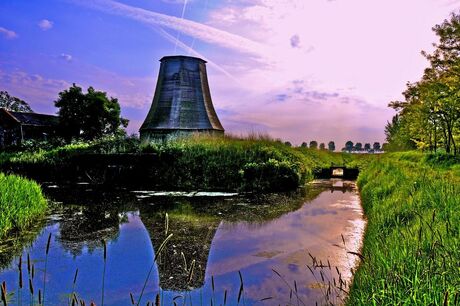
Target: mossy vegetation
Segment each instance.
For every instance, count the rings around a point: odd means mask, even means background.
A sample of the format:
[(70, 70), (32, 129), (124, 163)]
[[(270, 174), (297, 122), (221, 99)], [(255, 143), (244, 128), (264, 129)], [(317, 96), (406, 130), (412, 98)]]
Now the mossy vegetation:
[(45, 213), (47, 206), (47, 202), (42, 193), (40, 186), (36, 183), (27, 179), (14, 175), (5, 175), (0, 172), (0, 239), (4, 238), (11, 230), (22, 230), (29, 226), (36, 218)]
[(458, 158), (446, 155), (430, 155), (414, 152), (408, 152), (385, 155), (369, 164), (359, 176), (358, 183), (361, 190), (362, 203), (368, 220), (368, 226), (365, 236), (362, 254), (364, 258), (354, 278), (348, 305), (456, 305), (460, 300), (460, 267), (460, 177), (458, 173)]

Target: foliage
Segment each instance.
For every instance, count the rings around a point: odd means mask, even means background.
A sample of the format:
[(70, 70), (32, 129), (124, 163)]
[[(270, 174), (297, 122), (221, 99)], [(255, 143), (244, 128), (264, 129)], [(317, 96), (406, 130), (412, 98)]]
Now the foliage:
[(317, 141), (310, 141), (309, 148), (316, 149), (318, 148), (318, 144)]
[(349, 140), (350, 141), (347, 141), (345, 145), (345, 149), (349, 152), (351, 152), (353, 150), (354, 146), (353, 142)]
[(372, 162), (361, 173), (358, 180), (363, 205), (368, 221), (362, 254), (364, 258), (355, 276), (348, 302), (349, 305), (391, 305), (395, 304), (408, 305), (453, 305), (460, 289), (458, 281), (458, 264), (460, 260), (460, 246), (459, 242), (460, 228), (460, 173), (455, 172), (459, 159), (445, 154), (430, 155), (413, 152), (386, 155)]
[(10, 111), (23, 112), (33, 112), (33, 111), (29, 105), (24, 101), (16, 97), (10, 96), (8, 92), (6, 91), (0, 91), (0, 108), (4, 108)]
[(107, 165), (119, 166), (114, 174), (115, 181), (123, 178), (123, 182), (141, 182), (151, 187), (175, 190), (215, 190), (272, 191), (291, 190), (303, 185), (323, 168), (328, 168), (332, 165), (346, 165), (359, 166), (358, 157), (350, 154), (335, 153), (324, 150), (288, 147), (281, 142), (264, 137), (243, 139), (230, 136), (216, 137), (199, 135), (167, 142), (152, 143), (140, 145), (136, 137), (112, 137), (90, 142), (78, 142), (58, 148), (33, 152), (6, 153), (0, 154), (0, 169), (26, 174), (34, 173), (38, 177), (59, 177), (76, 180), (80, 177), (102, 183), (107, 181)]
[(381, 146), (379, 142), (374, 142), (373, 147), (372, 146), (373, 150), (377, 151), (381, 150)]
[(443, 148), (445, 152), (455, 154), (459, 153), (458, 142), (460, 138), (460, 14), (453, 14), (449, 20), (445, 20), (442, 24), (434, 26), (433, 30), (439, 38), (439, 42), (435, 44), (436, 50), (431, 54), (422, 52), (429, 62), (429, 67), (425, 69), (424, 73), (420, 81), (413, 83), (408, 83), (404, 93), (405, 101), (391, 101), (390, 106), (399, 112), (387, 125), (385, 131), (389, 145), (388, 149), (393, 151), (408, 150), (415, 148), (436, 152), (439, 148)]
[(128, 121), (120, 116), (121, 112), (119, 101), (115, 98), (108, 98), (106, 92), (98, 91), (91, 87), (88, 88), (87, 93), (82, 93), (82, 88), (74, 84), (70, 88), (59, 93), (59, 99), (55, 101), (55, 105), (59, 110), (59, 115), (61, 131), (67, 140), (76, 139), (93, 140), (105, 136), (118, 135), (123, 134), (123, 129), (127, 126)]
[(47, 202), (42, 194), (40, 186), (36, 183), (18, 176), (12, 175), (5, 175), (0, 172), (0, 239), (4, 237), (10, 230), (22, 230), (31, 224), (37, 217), (45, 212), (47, 207)]
[(334, 141), (330, 141), (328, 144), (328, 150), (332, 152), (336, 151), (335, 150), (335, 145)]
[(323, 150), (325, 149), (325, 144), (323, 143), (321, 143), (319, 147), (322, 151)]

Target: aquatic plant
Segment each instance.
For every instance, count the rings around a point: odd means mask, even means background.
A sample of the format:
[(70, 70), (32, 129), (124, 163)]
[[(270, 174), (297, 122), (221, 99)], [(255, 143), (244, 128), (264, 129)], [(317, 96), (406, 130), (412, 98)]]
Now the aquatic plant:
[(4, 238), (9, 231), (14, 230), (21, 230), (27, 227), (36, 220), (38, 216), (44, 214), (47, 208), (47, 202), (42, 193), (40, 186), (36, 183), (27, 179), (14, 175), (6, 175), (0, 172), (0, 239)]

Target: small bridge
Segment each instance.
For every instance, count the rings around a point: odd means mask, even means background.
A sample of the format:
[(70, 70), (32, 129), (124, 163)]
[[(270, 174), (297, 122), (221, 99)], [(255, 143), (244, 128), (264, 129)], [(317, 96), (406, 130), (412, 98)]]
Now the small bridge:
[(348, 168), (344, 166), (332, 166), (328, 168), (323, 168), (318, 171), (315, 173), (315, 177), (320, 178), (335, 178), (352, 179), (352, 180), (357, 178), (359, 174), (359, 169), (357, 168)]

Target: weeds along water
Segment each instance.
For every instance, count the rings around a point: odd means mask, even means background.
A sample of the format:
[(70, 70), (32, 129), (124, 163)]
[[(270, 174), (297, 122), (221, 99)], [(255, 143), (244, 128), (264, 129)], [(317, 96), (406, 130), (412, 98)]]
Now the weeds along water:
[(47, 202), (42, 193), (40, 186), (36, 183), (30, 180), (14, 175), (6, 175), (0, 172), (0, 239), (4, 239), (8, 233), (14, 230), (21, 230), (26, 228), (40, 216), (46, 212), (47, 206)]
[[(40, 181), (56, 179), (67, 181), (82, 179), (91, 180), (95, 183), (120, 184), (134, 184), (138, 186), (155, 187), (171, 190), (199, 190), (256, 191), (261, 192), (294, 190), (314, 178), (315, 171), (335, 165), (358, 167), (367, 161), (367, 156), (359, 156), (355, 154), (335, 153), (330, 151), (291, 147), (265, 136), (254, 136), (246, 138), (240, 138), (229, 136), (221, 137), (197, 136), (166, 142), (142, 144), (136, 139), (107, 139), (88, 143), (74, 144), (52, 149), (0, 154), (0, 170), (18, 173), (29, 176)], [(106, 169), (117, 169), (111, 172)]]
[(372, 163), (361, 173), (358, 181), (361, 191), (362, 204), (368, 219), (368, 227), (365, 235), (363, 253), (364, 259), (355, 275), (351, 293), (348, 301), (348, 305), (458, 305), (460, 300), (460, 178), (457, 173), (459, 164), (451, 158), (431, 156), (418, 153), (400, 153), (387, 155)]

